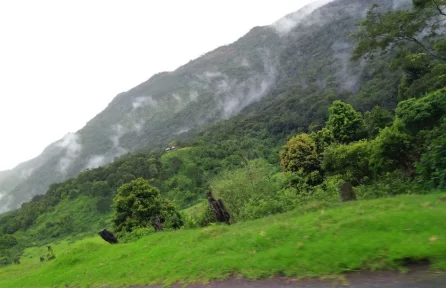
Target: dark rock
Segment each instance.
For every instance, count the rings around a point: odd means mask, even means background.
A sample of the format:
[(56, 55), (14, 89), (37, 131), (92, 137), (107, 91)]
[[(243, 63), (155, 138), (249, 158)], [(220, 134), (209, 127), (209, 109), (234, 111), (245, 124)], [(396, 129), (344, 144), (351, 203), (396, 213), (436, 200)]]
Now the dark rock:
[(353, 201), (357, 200), (356, 199), (356, 195), (354, 191), (353, 187), (350, 183), (346, 182), (345, 182), (339, 185), (339, 192), (340, 198), (342, 202)]
[(115, 236), (109, 231), (105, 229), (99, 232), (98, 233), (101, 238), (107, 242), (111, 244), (117, 244), (119, 242)]
[(151, 220), (152, 225), (154, 228), (156, 232), (160, 232), (164, 231), (163, 228), (161, 221), (159, 217), (153, 217)]

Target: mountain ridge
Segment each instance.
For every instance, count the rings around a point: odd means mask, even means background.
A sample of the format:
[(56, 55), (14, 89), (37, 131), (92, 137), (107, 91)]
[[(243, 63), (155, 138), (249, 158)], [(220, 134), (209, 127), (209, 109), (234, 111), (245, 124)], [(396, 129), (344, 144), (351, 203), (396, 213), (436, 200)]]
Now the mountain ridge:
[[(281, 24), (280, 19), (271, 25), (253, 28), (233, 43), (215, 49), (171, 72), (160, 72), (128, 91), (120, 93), (99, 113), (81, 129), (49, 145), (40, 156), (22, 163), (8, 172), (0, 172), (0, 211), (15, 208), (35, 195), (43, 194), (51, 183), (62, 181), (86, 169), (98, 167), (109, 163), (119, 156), (142, 149), (155, 148), (162, 149), (179, 135), (191, 133), (220, 120), (230, 119), (244, 111), (248, 115), (257, 113), (251, 107), (266, 109), (278, 101), (287, 100), (287, 91), (298, 89), (304, 90), (313, 89), (315, 93), (333, 93), (337, 98), (341, 90), (349, 90), (351, 94), (357, 92), (358, 86), (367, 81), (359, 79), (362, 67), (351, 67), (348, 57), (352, 46), (341, 32), (353, 29), (354, 24), (369, 7), (369, 0), (321, 0), (325, 5), (316, 9), (306, 7), (284, 17)], [(324, 29), (329, 30), (340, 38), (330, 41), (330, 48), (319, 45), (327, 33)], [(299, 126), (308, 125), (313, 116), (296, 115)], [(391, 10), (395, 3), (409, 1), (390, 1), (378, 0), (380, 4)], [(282, 34), (276, 26), (285, 25), (288, 31)], [(311, 42), (303, 48), (301, 38)], [(329, 27), (328, 20), (340, 27)], [(296, 95), (297, 104), (305, 99)], [(323, 104), (320, 108), (309, 107), (322, 110)], [(315, 56), (306, 57), (310, 53)], [(13, 179), (8, 182), (4, 178)]]

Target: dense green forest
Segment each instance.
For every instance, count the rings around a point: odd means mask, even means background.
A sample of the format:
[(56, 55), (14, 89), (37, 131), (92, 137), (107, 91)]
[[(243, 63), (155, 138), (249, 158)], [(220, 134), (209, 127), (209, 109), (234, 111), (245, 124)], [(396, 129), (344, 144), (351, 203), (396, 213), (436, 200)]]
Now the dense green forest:
[[(177, 146), (171, 151), (149, 148), (121, 156), (108, 165), (83, 171), (73, 178), (51, 185), (45, 194), (36, 196), (18, 209), (0, 215), (0, 264), (9, 264), (19, 257), (25, 247), (41, 245), (62, 239), (76, 239), (97, 233), (100, 229), (108, 227), (125, 239), (139, 233), (152, 233), (151, 224), (146, 220), (133, 223), (119, 221), (119, 207), (132, 192), (132, 185), (149, 193), (163, 208), (151, 209), (160, 215), (175, 215), (186, 228), (205, 226), (214, 221), (203, 201), (209, 189), (224, 200), (234, 222), (258, 218), (291, 210), (301, 204), (316, 200), (339, 201), (338, 185), (346, 181), (355, 186), (358, 198), (365, 199), (412, 193), (425, 193), (446, 186), (446, 41), (442, 36), (445, 18), (445, 1), (415, 0), (409, 10), (383, 10), (374, 5), (359, 23), (356, 31), (344, 38), (354, 44), (355, 49), (348, 59), (352, 70), (340, 81), (336, 72), (343, 69), (325, 62), (321, 54), (313, 53), (311, 57), (323, 59), (319, 63), (313, 58), (311, 70), (292, 71), (297, 65), (290, 66), (283, 61), (282, 69), (290, 69), (277, 87), (264, 100), (246, 107), (238, 116), (181, 134), (171, 140), (170, 146)], [(295, 51), (324, 50), (320, 43), (311, 39), (330, 39), (330, 29), (323, 30), (325, 37), (313, 38), (311, 29), (284, 50), (288, 60)], [(361, 79), (356, 79), (357, 88), (347, 89), (342, 85), (362, 66)], [(331, 24), (332, 29), (337, 29), (336, 23), (344, 23), (339, 19)], [(188, 207), (194, 213), (177, 212)]]

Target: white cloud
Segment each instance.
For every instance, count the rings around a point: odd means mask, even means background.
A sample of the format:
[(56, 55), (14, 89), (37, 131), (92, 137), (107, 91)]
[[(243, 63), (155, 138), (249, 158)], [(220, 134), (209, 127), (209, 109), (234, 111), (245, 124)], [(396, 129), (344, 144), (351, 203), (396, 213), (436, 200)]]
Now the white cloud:
[(297, 25), (302, 22), (307, 22), (308, 20), (315, 21), (315, 19), (307, 19), (309, 14), (318, 8), (334, 0), (316, 0), (303, 8), (296, 13), (292, 13), (280, 19), (272, 24), (272, 28), (273, 26), (279, 34), (286, 34), (290, 31)]
[(198, 98), (198, 96), (199, 96), (197, 91), (195, 90), (191, 90), (189, 93), (189, 100), (192, 102), (196, 102)]
[(99, 167), (104, 165), (109, 162), (107, 158), (103, 155), (95, 155), (90, 158), (85, 168), (89, 168), (90, 169)]
[(135, 110), (141, 107), (147, 106), (153, 108), (159, 107), (158, 106), (158, 102), (155, 100), (150, 96), (139, 96), (141, 97), (137, 97), (132, 103), (132, 107), (134, 111)]
[(64, 152), (63, 156), (59, 159), (58, 166), (58, 170), (62, 173), (66, 173), (68, 169), (76, 159), (79, 155), (82, 149), (82, 147), (78, 134), (70, 133), (64, 136), (62, 140), (57, 143), (56, 142), (56, 146), (62, 148)]

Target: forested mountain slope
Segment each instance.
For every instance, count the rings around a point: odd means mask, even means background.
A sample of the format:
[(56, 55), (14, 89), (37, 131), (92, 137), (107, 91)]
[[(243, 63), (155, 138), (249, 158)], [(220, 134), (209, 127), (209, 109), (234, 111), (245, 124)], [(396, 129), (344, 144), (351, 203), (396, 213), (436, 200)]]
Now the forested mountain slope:
[[(366, 110), (377, 104), (387, 107), (395, 107), (400, 74), (390, 69), (386, 63), (386, 55), (378, 57), (371, 62), (363, 61), (352, 63), (350, 58), (353, 45), (347, 36), (356, 29), (356, 22), (364, 16), (372, 3), (366, 0), (318, 1), (325, 5), (315, 10), (315, 6), (308, 7), (289, 15), (269, 26), (255, 28), (231, 45), (221, 47), (173, 71), (156, 74), (147, 81), (128, 91), (117, 95), (104, 111), (88, 122), (84, 128), (52, 144), (38, 157), (0, 175), (0, 211), (14, 208), (36, 195), (45, 193), (49, 185), (77, 175), (80, 171), (104, 165), (121, 155), (141, 149), (165, 148), (170, 140), (181, 139), (189, 141), (206, 135), (206, 131), (222, 130), (221, 137), (237, 137), (237, 128), (253, 136), (274, 139), (282, 139), (291, 132), (321, 125), (326, 117), (327, 106), (335, 99), (342, 99), (352, 103), (358, 110)], [(376, 0), (384, 11), (410, 4), (411, 0)], [(207, 128), (209, 124), (228, 119), (228, 120)], [(214, 134), (212, 141), (218, 139)]]

